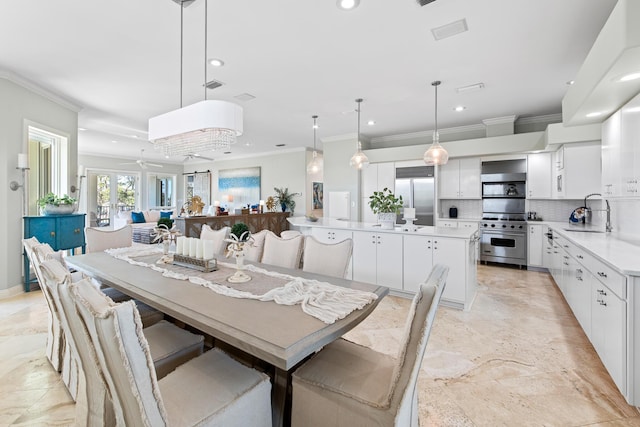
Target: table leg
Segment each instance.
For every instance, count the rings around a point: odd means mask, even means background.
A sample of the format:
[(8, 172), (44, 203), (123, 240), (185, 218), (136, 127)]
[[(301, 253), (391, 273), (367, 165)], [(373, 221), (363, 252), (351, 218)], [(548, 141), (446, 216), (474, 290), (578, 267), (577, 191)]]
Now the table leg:
[(285, 427), (290, 426), (291, 420), (290, 421), (291, 400), (289, 391), (291, 384), (291, 375), (286, 371), (276, 367), (274, 373), (272, 389), (272, 415), (273, 427)]

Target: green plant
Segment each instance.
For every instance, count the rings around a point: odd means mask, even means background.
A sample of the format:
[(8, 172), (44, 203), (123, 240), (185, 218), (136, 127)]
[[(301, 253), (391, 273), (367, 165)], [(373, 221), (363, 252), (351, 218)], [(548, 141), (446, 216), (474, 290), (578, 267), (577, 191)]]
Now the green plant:
[(275, 202), (283, 207), (284, 212), (287, 208), (293, 213), (295, 209), (296, 203), (293, 198), (302, 194), (298, 193), (290, 193), (288, 188), (281, 188), (273, 187), (276, 194), (274, 197)]
[(173, 226), (173, 220), (169, 218), (160, 218), (157, 222), (157, 226), (162, 226), (162, 225), (166, 226), (168, 230), (172, 230), (171, 229)]
[(60, 206), (61, 205), (71, 205), (75, 203), (76, 199), (70, 197), (66, 194), (60, 197), (56, 196), (55, 194), (50, 192), (43, 197), (37, 200), (38, 205), (41, 207), (48, 205)]
[(250, 234), (248, 226), (245, 223), (239, 222), (232, 226), (231, 231), (230, 233), (236, 237), (238, 241), (245, 241), (249, 238)]
[(374, 214), (385, 213), (398, 213), (403, 206), (403, 201), (402, 196), (397, 197), (387, 188), (385, 188), (381, 191), (375, 191), (369, 198), (369, 205)]

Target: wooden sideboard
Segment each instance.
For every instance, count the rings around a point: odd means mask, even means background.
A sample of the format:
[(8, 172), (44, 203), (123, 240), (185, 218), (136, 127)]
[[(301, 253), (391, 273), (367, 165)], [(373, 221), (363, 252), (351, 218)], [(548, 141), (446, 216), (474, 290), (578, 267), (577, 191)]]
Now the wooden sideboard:
[(246, 224), (252, 233), (267, 229), (279, 236), (282, 231), (290, 229), (287, 219), (291, 212), (268, 212), (260, 214), (226, 215), (218, 216), (207, 216), (181, 217), (176, 218), (175, 223), (178, 229), (184, 236), (191, 237), (199, 237), (203, 223), (215, 230), (220, 229), (226, 226), (230, 227), (237, 223), (242, 222)]
[[(79, 214), (58, 215), (28, 216), (23, 217), (24, 223), (24, 238), (36, 237), (40, 243), (47, 243), (51, 246), (53, 250), (64, 250), (82, 247), (82, 253), (85, 253), (86, 249), (85, 235), (84, 231), (86, 214), (81, 213)], [(30, 292), (30, 284), (36, 280), (31, 278), (29, 258), (24, 250), (23, 252), (24, 262), (24, 288), (25, 292)]]

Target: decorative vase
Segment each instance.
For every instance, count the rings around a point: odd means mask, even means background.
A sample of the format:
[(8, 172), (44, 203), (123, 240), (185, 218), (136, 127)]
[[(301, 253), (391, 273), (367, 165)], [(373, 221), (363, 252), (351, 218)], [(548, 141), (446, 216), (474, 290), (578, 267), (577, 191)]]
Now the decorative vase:
[(387, 212), (385, 213), (379, 213), (378, 216), (378, 221), (381, 225), (381, 229), (393, 229), (395, 225), (396, 219), (396, 213), (394, 212)]
[(68, 204), (54, 205), (48, 204), (43, 207), (42, 212), (46, 215), (63, 215), (72, 214), (76, 209), (76, 204)]
[(167, 238), (163, 239), (163, 255), (168, 255), (169, 251), (170, 243), (170, 239), (165, 239)]
[(281, 208), (282, 212), (286, 212), (287, 206), (285, 203), (281, 203)]

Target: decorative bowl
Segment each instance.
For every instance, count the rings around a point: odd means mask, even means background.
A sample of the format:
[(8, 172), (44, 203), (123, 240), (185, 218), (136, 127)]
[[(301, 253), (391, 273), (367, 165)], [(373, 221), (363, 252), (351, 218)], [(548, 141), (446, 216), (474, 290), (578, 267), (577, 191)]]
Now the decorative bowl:
[(307, 221), (312, 222), (316, 222), (318, 221), (318, 217), (311, 215), (307, 215), (306, 218)]
[(63, 204), (57, 206), (48, 204), (44, 206), (43, 211), (44, 215), (62, 215), (71, 214), (75, 212), (77, 208), (77, 204)]

